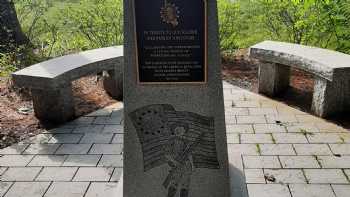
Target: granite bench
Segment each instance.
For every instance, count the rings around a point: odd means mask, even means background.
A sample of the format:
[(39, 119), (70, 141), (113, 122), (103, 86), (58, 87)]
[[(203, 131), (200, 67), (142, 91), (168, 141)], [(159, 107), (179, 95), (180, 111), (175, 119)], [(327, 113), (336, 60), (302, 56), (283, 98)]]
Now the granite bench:
[(265, 41), (255, 45), (250, 48), (250, 57), (258, 59), (260, 63), (259, 68), (259, 92), (271, 96), (277, 95), (285, 90), (289, 86), (290, 72), (290, 67), (296, 67), (314, 75), (314, 89), (311, 110), (317, 115), (321, 117), (329, 116), (341, 112), (348, 110), (350, 106), (350, 55), (345, 54), (338, 52), (319, 48), (281, 42)]
[(122, 97), (122, 81), (123, 57), (123, 46), (117, 46), (115, 47), (101, 48), (64, 56), (45, 61), (23, 69), (12, 74), (13, 83), (18, 87), (22, 87), (29, 88), (31, 91), (35, 115), (40, 120), (59, 123), (65, 122), (73, 118), (75, 114), (71, 82), (84, 76), (100, 73), (104, 73), (103, 82), (105, 90), (115, 99)]

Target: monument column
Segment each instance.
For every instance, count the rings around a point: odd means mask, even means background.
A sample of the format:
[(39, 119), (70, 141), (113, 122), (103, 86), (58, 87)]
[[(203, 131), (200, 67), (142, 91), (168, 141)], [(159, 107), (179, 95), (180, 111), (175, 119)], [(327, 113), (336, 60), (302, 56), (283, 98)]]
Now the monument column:
[(215, 0), (124, 0), (124, 109), (125, 124), (124, 145), (124, 197), (229, 197), (229, 186), (228, 163), (223, 96), (218, 35), (217, 6)]

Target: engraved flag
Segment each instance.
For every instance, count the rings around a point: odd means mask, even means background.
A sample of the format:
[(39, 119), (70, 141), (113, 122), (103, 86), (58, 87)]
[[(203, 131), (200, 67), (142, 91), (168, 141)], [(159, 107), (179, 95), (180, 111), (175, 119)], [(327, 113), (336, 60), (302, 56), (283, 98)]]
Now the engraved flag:
[(184, 158), (180, 158), (190, 153), (195, 168), (219, 169), (220, 168), (217, 156), (215, 137), (215, 131), (214, 118), (200, 115), (195, 113), (183, 111), (176, 111), (173, 106), (166, 104), (157, 104), (155, 105), (149, 105), (138, 109), (130, 113), (129, 115), (135, 128), (142, 147), (144, 166), (144, 171), (147, 171), (153, 168), (167, 163), (168, 161), (166, 157), (167, 151), (167, 146), (171, 145), (171, 140), (178, 135), (177, 132), (181, 130), (181, 140), (189, 147), (191, 147), (190, 150), (183, 150), (173, 149), (178, 152), (173, 155), (179, 155), (179, 160)]

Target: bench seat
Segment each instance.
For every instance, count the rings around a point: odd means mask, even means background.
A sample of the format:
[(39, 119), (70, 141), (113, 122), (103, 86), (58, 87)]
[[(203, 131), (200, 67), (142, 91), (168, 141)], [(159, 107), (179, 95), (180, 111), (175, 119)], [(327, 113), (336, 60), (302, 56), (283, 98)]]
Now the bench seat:
[(249, 53), (251, 57), (259, 60), (259, 92), (272, 96), (276, 95), (284, 91), (289, 84), (290, 71), (290, 67), (294, 67), (310, 73), (314, 75), (315, 81), (312, 105), (312, 111), (317, 115), (324, 117), (348, 110), (350, 106), (350, 55), (325, 49), (289, 43), (270, 41), (265, 41), (250, 47)]
[(105, 75), (104, 82), (106, 91), (115, 96), (116, 95), (115, 91), (119, 91), (119, 94), (122, 94), (122, 86), (123, 52), (123, 46), (116, 46), (91, 50), (55, 58), (47, 61), (36, 64), (18, 71), (12, 74), (12, 80), (16, 86), (21, 87), (30, 88), (33, 100), (35, 115), (41, 120), (62, 123), (74, 117), (74, 106), (71, 83), (75, 80), (85, 76), (103, 72), (104, 71), (109, 73)]

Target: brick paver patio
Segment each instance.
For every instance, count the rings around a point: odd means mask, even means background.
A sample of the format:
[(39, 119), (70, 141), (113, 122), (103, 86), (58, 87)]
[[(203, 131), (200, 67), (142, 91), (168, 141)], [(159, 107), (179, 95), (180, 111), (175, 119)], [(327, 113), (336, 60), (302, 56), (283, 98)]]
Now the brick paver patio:
[[(224, 90), (226, 114), (227, 133), (229, 152), (231, 185), (232, 197), (350, 197), (350, 133), (345, 129), (321, 119), (292, 108), (284, 104), (270, 99), (224, 83)], [(11, 197), (114, 197), (123, 166), (122, 157), (123, 129), (122, 104), (118, 103), (78, 119), (59, 128), (51, 130), (0, 151), (0, 173), (1, 177), (0, 188), (0, 196)]]

